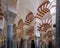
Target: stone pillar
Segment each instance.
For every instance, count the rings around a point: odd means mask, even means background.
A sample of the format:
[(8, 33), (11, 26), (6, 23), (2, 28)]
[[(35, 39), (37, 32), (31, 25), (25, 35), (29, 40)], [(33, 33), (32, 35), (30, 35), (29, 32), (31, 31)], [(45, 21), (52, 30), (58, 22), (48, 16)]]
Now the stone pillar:
[(27, 39), (25, 39), (24, 42), (24, 48), (27, 48)]
[(36, 48), (40, 47), (38, 46), (39, 42), (39, 38), (37, 36), (36, 39)]
[(29, 36), (25, 35), (24, 38), (24, 48), (28, 48), (27, 43), (28, 45), (28, 40)]
[(9, 11), (7, 13), (7, 17), (6, 15), (5, 19), (7, 23), (7, 48), (13, 48), (13, 26), (16, 16), (17, 15)]
[(7, 48), (13, 48), (13, 26), (15, 17), (11, 15), (6, 18), (7, 22)]
[(57, 0), (56, 12), (56, 26), (57, 24), (56, 29), (56, 48), (60, 48), (60, 0)]
[(13, 48), (13, 24), (8, 24), (7, 27), (7, 48)]
[(34, 30), (34, 34), (36, 38), (35, 42), (36, 41), (35, 43), (37, 44), (35, 44), (36, 48), (38, 48), (38, 42), (39, 38), (37, 37), (40, 37), (40, 31), (38, 31), (38, 27), (40, 22), (41, 22), (41, 20), (37, 18), (35, 18), (35, 23)]

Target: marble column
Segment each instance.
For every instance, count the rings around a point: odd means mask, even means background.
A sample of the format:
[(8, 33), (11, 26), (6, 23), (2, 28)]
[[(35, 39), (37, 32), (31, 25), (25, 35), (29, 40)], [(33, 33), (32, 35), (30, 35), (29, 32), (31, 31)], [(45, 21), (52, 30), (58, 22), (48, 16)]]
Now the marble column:
[(56, 12), (56, 26), (57, 24), (56, 29), (56, 48), (60, 48), (60, 0), (57, 0)]
[(39, 48), (39, 37), (36, 37), (36, 45), (35, 43), (36, 47), (37, 48)]
[(27, 48), (27, 39), (25, 39), (24, 42), (24, 48)]
[(24, 48), (28, 48), (27, 43), (28, 45), (28, 40), (29, 36), (25, 35), (24, 38)]
[(19, 38), (17, 41), (17, 48), (21, 48), (20, 47), (21, 43), (20, 45), (21, 40)]
[(7, 48), (13, 48), (13, 24), (8, 24), (7, 27)]

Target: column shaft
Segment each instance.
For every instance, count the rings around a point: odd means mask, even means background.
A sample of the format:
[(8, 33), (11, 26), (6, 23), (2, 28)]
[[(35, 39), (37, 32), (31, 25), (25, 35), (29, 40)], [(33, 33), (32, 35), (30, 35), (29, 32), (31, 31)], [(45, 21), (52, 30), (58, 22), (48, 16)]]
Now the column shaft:
[(13, 48), (13, 26), (11, 25), (7, 25), (7, 48)]
[(27, 40), (25, 40), (24, 43), (24, 48), (27, 48)]
[(36, 38), (36, 48), (38, 48), (39, 40), (40, 39)]

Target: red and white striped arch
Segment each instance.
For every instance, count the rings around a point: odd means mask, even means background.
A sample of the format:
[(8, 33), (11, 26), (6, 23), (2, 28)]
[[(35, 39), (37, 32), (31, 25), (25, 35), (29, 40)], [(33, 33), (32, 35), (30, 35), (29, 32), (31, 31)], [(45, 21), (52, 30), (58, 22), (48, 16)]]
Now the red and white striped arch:
[(47, 1), (43, 3), (38, 7), (36, 17), (34, 18), (37, 18), (42, 19), (46, 13), (50, 12), (50, 8), (51, 9), (54, 7), (56, 7), (56, 4), (52, 5), (49, 1)]
[(24, 23), (22, 19), (20, 19), (18, 23), (18, 25), (17, 29), (18, 29), (22, 30), (24, 25)]
[(28, 13), (25, 19), (25, 24), (28, 25), (34, 20), (34, 16), (32, 12)]
[(46, 20), (41, 20), (41, 21), (38, 27), (39, 29), (37, 30), (42, 31), (46, 32), (47, 30), (48, 29), (52, 27), (52, 20), (50, 19), (44, 19)]

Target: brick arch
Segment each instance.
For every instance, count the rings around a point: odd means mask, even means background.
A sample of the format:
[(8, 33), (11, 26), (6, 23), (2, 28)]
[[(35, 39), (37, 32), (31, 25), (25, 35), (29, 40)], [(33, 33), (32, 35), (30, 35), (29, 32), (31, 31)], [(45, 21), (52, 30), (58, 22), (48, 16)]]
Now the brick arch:
[(20, 19), (18, 23), (18, 28), (21, 29), (22, 29), (24, 24), (22, 19)]
[(52, 27), (52, 20), (50, 19), (44, 19), (46, 20), (41, 20), (41, 21), (38, 27), (38, 31), (42, 31), (46, 32), (48, 29)]
[(18, 38), (22, 38), (21, 37), (23, 34), (23, 29), (24, 23), (22, 19), (20, 19), (18, 23), (17, 30), (17, 34)]
[(37, 12), (37, 16), (39, 16), (41, 18), (48, 12), (50, 11), (47, 7), (49, 3), (49, 1), (47, 1), (43, 3), (38, 7)]
[(25, 23), (28, 24), (29, 24), (33, 21), (34, 17), (33, 13), (31, 12), (29, 13), (28, 13), (25, 19)]
[[(52, 20), (51, 19), (47, 19), (45, 20), (41, 20), (41, 22), (38, 27), (38, 31), (42, 32), (39, 34), (41, 35), (40, 38), (41, 41), (44, 39), (49, 39), (45, 41), (53, 40), (52, 39), (52, 34), (53, 30), (52, 25)], [(48, 37), (49, 38), (47, 38), (47, 37)]]
[(49, 4), (51, 3), (49, 1), (45, 1), (47, 2), (43, 2), (37, 9), (37, 12), (36, 17), (40, 19), (42, 19), (46, 13), (50, 12), (50, 9), (54, 7), (56, 7), (56, 5)]

